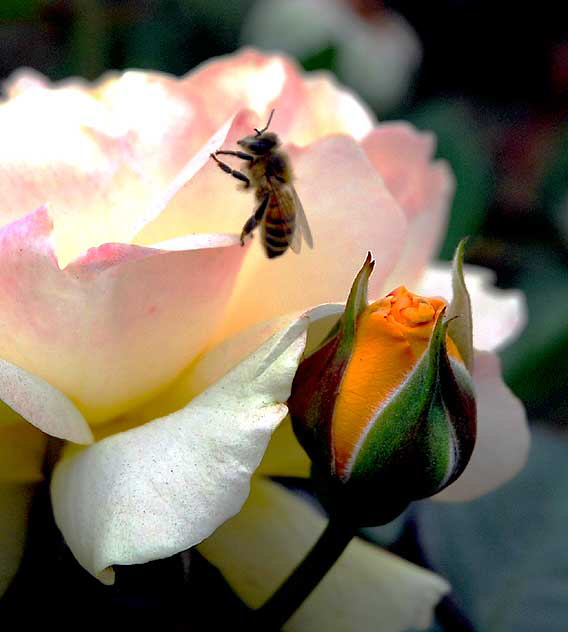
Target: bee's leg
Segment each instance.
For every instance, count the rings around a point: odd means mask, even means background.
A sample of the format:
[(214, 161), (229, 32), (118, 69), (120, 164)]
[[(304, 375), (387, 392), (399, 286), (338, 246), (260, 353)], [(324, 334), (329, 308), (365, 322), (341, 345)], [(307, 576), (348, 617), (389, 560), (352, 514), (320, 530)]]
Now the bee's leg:
[(240, 151), (222, 150), (215, 151), (215, 155), (229, 155), (237, 157), (243, 160), (252, 161), (254, 160), (254, 156), (244, 152)]
[(257, 208), (251, 217), (249, 217), (242, 230), (240, 238), (241, 245), (243, 246), (245, 238), (254, 230), (263, 217), (267, 207), (269, 199), (269, 195), (266, 195)]
[(241, 181), (245, 183), (244, 188), (248, 188), (250, 185), (250, 180), (246, 175), (241, 172), (237, 170), (233, 170), (230, 166), (225, 163), (221, 162), (213, 153), (211, 156), (222, 170), (226, 173)]

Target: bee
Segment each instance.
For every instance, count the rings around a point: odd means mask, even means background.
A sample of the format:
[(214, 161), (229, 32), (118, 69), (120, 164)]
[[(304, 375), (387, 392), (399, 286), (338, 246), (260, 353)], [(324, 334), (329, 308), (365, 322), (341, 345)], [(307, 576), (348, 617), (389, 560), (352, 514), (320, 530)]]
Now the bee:
[[(283, 255), (289, 247), (296, 253), (300, 253), (302, 237), (311, 249), (313, 245), (313, 239), (302, 204), (292, 183), (293, 175), (288, 156), (279, 147), (281, 142), (275, 133), (267, 131), (274, 115), (273, 109), (265, 126), (261, 130), (254, 128), (255, 134), (243, 138), (236, 143), (246, 151), (231, 151), (219, 150), (210, 155), (223, 171), (244, 183), (243, 189), (254, 188), (257, 205), (253, 213), (244, 225), (240, 237), (241, 245), (244, 245), (246, 237), (260, 224), (263, 247), (268, 258), (274, 258)], [(218, 155), (236, 156), (245, 162), (242, 171), (235, 170), (219, 159)]]

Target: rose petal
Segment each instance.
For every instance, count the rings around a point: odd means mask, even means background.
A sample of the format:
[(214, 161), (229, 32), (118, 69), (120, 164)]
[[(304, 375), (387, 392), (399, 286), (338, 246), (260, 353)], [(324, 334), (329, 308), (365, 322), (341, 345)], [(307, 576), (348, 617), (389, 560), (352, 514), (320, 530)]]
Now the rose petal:
[(256, 473), (268, 476), (310, 478), (311, 462), (305, 451), (299, 443), (294, 433), (289, 415), (280, 425), (273, 434), (263, 459)]
[[(350, 544), (340, 559), (286, 625), (284, 629), (291, 632), (322, 630), (327, 632), (353, 630), (360, 632), (382, 630), (393, 632), (405, 630), (410, 627), (425, 628), (432, 622), (432, 610), (441, 597), (449, 591), (449, 585), (440, 577), (356, 538)], [(200, 551), (219, 568), (231, 585), (250, 606), (259, 607), (277, 588), (301, 560), (323, 530), (324, 518), (300, 498), (271, 482), (257, 478), (253, 484), (251, 496), (239, 514), (200, 545)]]
[(432, 160), (435, 146), (434, 136), (429, 133), (419, 132), (409, 124), (398, 122), (383, 124), (371, 132), (363, 141), (363, 146), (372, 163), (383, 178), (388, 189), (405, 213), (409, 222), (408, 235), (396, 267), (386, 284), (385, 292), (401, 284), (410, 284), (416, 281), (429, 261), (437, 254), (447, 222), (450, 205), (455, 186), (453, 175), (445, 162)]
[(0, 402), (0, 482), (24, 484), (39, 482), (43, 479), (42, 468), (47, 436), (31, 425), (27, 423), (18, 415), (6, 405)]
[[(95, 436), (97, 440), (125, 431), (176, 411), (184, 407), (194, 398), (220, 379), (248, 355), (253, 352), (279, 331), (286, 329), (299, 318), (305, 319), (309, 324), (306, 352), (313, 348), (327, 333), (344, 309), (341, 305), (327, 304), (316, 307), (309, 311), (289, 314), (271, 321), (260, 323), (218, 343), (205, 351), (189, 366), (164, 390), (156, 397), (140, 406), (131, 410), (112, 421), (96, 428)], [(288, 460), (283, 457), (280, 461), (284, 467)], [(299, 457), (290, 455), (293, 460), (297, 461)]]
[[(92, 433), (87, 423), (75, 405), (62, 393), (40, 378), (9, 362), (0, 358), (0, 399), (4, 404), (0, 403), (0, 407), (7, 405), (27, 421), (47, 434), (81, 444), (87, 444), (93, 441)], [(20, 451), (17, 443), (8, 456), (9, 462)], [(0, 465), (0, 480), (2, 480), (2, 470), (6, 465)], [(2, 438), (5, 442), (9, 438), (2, 433)], [(20, 463), (16, 462), (14, 466), (19, 467)]]
[(91, 423), (103, 421), (151, 398), (181, 371), (207, 343), (223, 310), (244, 254), (236, 239), (225, 236), (195, 236), (161, 249), (111, 244), (93, 250), (63, 270), (58, 268), (50, 243), (51, 224), (46, 211), (40, 210), (0, 230), (0, 356), (42, 378), (71, 398)]
[[(299, 256), (289, 251), (277, 259), (267, 260), (258, 240), (251, 247), (238, 281), (224, 324), (217, 335), (222, 338), (262, 320), (269, 320), (280, 314), (305, 309), (317, 303), (346, 300), (353, 278), (368, 250), (372, 251), (377, 263), (371, 283), (371, 292), (377, 294), (396, 261), (405, 236), (406, 223), (402, 212), (356, 142), (349, 137), (339, 136), (325, 139), (303, 150), (290, 151), (297, 176), (296, 187), (305, 209), (315, 242), (313, 251), (305, 246)], [(237, 195), (226, 191), (225, 204), (230, 206)], [(258, 292), (262, 293), (262, 303), (252, 299)], [(338, 251), (338, 238), (342, 246)]]
[[(522, 292), (515, 290), (503, 290), (492, 287), (495, 277), (494, 273), (487, 269), (469, 265), (464, 265), (465, 281), (471, 298), (473, 322), (473, 342), (476, 349), (484, 351), (496, 350), (515, 339), (526, 324), (526, 306)], [(452, 298), (451, 279), (451, 264), (440, 262), (428, 268), (423, 276), (412, 289), (417, 293), (426, 296), (440, 296), (448, 300)]]
[(24, 548), (29, 508), (34, 489), (34, 484), (43, 479), (41, 469), (43, 464), (46, 436), (23, 420), (6, 406), (0, 403), (0, 597), (4, 592), (18, 569)]
[(478, 415), (478, 435), (472, 458), (465, 471), (459, 479), (434, 498), (445, 501), (460, 501), (469, 500), (482, 495), (503, 484), (517, 474), (526, 462), (530, 443), (530, 435), (523, 406), (502, 381), (500, 363), (497, 354), (486, 352), (476, 352), (474, 362), (474, 377)]
[(196, 544), (238, 511), (248, 494), (250, 476), (259, 464), (272, 431), (285, 416), (288, 408), (282, 403), (288, 398), (294, 373), (305, 344), (306, 320), (300, 319), (284, 331), (280, 332), (208, 390), (183, 409), (164, 418), (106, 439), (60, 463), (53, 472), (52, 495), (55, 519), (72, 551), (83, 566), (105, 583), (112, 583), (114, 575), (110, 565), (140, 563), (174, 554)]
[(2, 191), (2, 225), (20, 218), (42, 205), (49, 204), (54, 224), (55, 251), (61, 265), (65, 265), (90, 247), (113, 241), (130, 241), (134, 224), (140, 211), (148, 202), (159, 183), (152, 181), (152, 173), (141, 175), (140, 166), (135, 160), (127, 133), (101, 104), (78, 82), (67, 84), (61, 89), (50, 89), (37, 82), (26, 90), (12, 89), (18, 95), (0, 105), (0, 134), (3, 139), (0, 149), (0, 187)]

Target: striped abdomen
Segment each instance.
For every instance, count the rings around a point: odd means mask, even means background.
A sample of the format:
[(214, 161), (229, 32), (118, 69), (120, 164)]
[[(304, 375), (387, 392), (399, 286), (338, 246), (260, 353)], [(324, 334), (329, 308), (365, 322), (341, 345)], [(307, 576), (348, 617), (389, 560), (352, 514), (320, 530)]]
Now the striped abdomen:
[(288, 215), (284, 215), (280, 207), (274, 207), (270, 204), (263, 219), (261, 228), (262, 232), (262, 240), (267, 257), (272, 258), (282, 255), (288, 248), (291, 242), (295, 228), (295, 218), (293, 214)]

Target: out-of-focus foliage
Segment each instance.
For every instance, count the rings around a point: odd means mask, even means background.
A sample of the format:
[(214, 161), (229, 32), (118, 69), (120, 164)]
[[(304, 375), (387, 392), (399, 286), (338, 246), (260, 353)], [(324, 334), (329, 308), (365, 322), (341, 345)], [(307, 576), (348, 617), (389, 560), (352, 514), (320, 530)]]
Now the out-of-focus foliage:
[(491, 159), (488, 144), (470, 108), (464, 101), (453, 99), (436, 99), (428, 101), (409, 112), (408, 117), (418, 128), (433, 131), (437, 138), (437, 156), (445, 159), (450, 163), (456, 179), (456, 188), (451, 215), (445, 239), (440, 251), (440, 258), (450, 260), (460, 240), (465, 236), (476, 236), (484, 222), (493, 190), (493, 177)]
[(411, 91), (415, 73), (420, 64), (422, 53), (420, 41), (412, 27), (400, 14), (390, 11), (380, 2), (347, 2), (343, 0), (264, 0), (254, 4), (246, 17), (242, 31), (241, 41), (246, 44), (253, 44), (262, 48), (283, 50), (302, 62), (307, 69), (325, 69), (333, 71), (341, 81), (352, 88), (381, 115), (394, 111), (401, 106)]
[(568, 441), (565, 435), (556, 432), (537, 430), (528, 465), (519, 476), (501, 489), (470, 503), (444, 504), (425, 501), (416, 505), (420, 539), (429, 562), (448, 578), (453, 587), (456, 600), (465, 610), (478, 630), (494, 632), (564, 632), (568, 618), (568, 601), (565, 596), (568, 577), (568, 549), (566, 545), (566, 525), (568, 521)]

